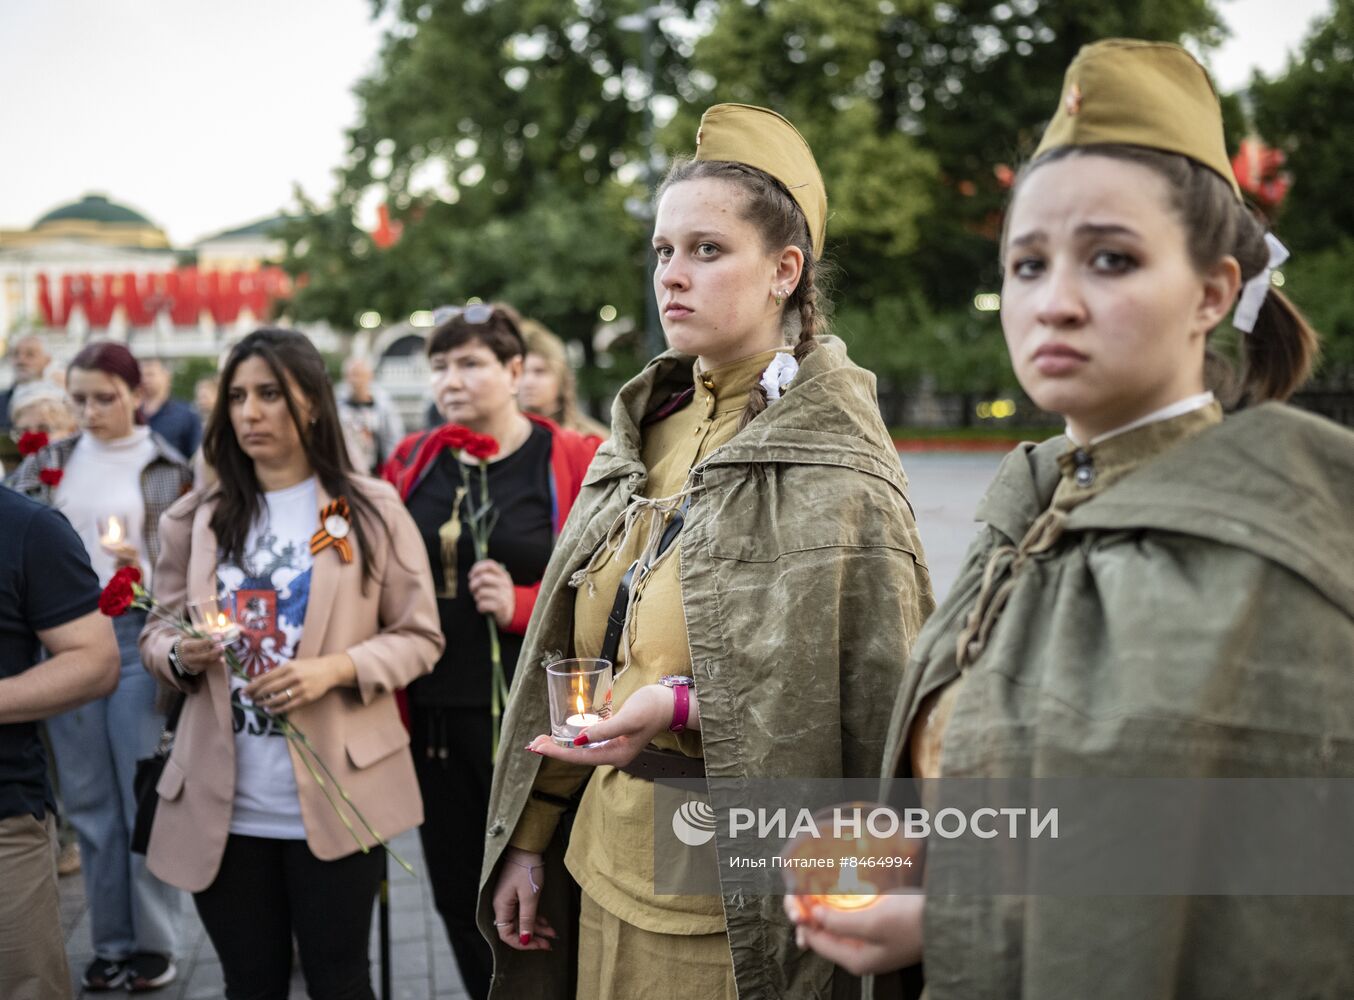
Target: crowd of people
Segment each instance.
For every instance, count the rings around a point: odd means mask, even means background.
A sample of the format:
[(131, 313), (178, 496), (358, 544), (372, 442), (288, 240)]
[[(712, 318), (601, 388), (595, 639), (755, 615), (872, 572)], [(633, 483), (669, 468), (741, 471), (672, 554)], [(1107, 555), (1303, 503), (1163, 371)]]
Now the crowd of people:
[[(1067, 421), (1064, 435), (1011, 452), (977, 511), (979, 530), (949, 597), (937, 608), (905, 478), (866, 372), (831, 334), (823, 279), (829, 200), (812, 151), (790, 122), (766, 108), (722, 103), (705, 111), (691, 156), (677, 158), (656, 197), (653, 283), (669, 348), (619, 391), (606, 428), (580, 413), (564, 345), (504, 302), (439, 308), (426, 344), (435, 419), (410, 435), (364, 359), (349, 360), (336, 389), (311, 341), (290, 329), (260, 328), (233, 345), (195, 410), (170, 398), (167, 366), (110, 342), (86, 345), (54, 382), (37, 338), (19, 341), (4, 415), (28, 453), (0, 491), (0, 998), (69, 994), (55, 899), (52, 838), (58, 812), (78, 832), (97, 957), (82, 973), (85, 989), (154, 990), (173, 980), (184, 892), (206, 926), (231, 998), (285, 998), (295, 952), (312, 997), (372, 997), (367, 947), (384, 841), (418, 827), (433, 898), (470, 997), (637, 998), (661, 988), (695, 997), (946, 997), (1339, 996), (1354, 986), (1349, 904), (1323, 897), (1002, 895), (919, 890), (849, 911), (739, 891), (720, 867), (706, 896), (655, 892), (654, 779), (707, 778), (716, 815), (760, 778), (1347, 777), (1354, 771), (1354, 584), (1349, 561), (1354, 434), (1282, 404), (1311, 373), (1318, 337), (1269, 279), (1283, 248), (1243, 201), (1226, 155), (1219, 101), (1202, 67), (1178, 46), (1112, 39), (1081, 50), (1037, 152), (1017, 178), (1001, 238), (1002, 324), (1016, 377), (1033, 402)], [(552, 733), (545, 663), (574, 656), (610, 662), (610, 707), (565, 746)], [(153, 755), (169, 716), (174, 735), (144, 856), (133, 852), (136, 762)], [(100, 586), (139, 578), (150, 596), (111, 621), (98, 614)], [(928, 844), (927, 863), (964, 868), (984, 841)], [(1242, 334), (1238, 362), (1223, 364), (1211, 342), (1228, 317)], [(220, 609), (230, 632), (183, 631), (176, 619)], [(54, 755), (56, 796), (37, 727), (43, 719)], [(498, 663), (511, 690), (500, 716)]]

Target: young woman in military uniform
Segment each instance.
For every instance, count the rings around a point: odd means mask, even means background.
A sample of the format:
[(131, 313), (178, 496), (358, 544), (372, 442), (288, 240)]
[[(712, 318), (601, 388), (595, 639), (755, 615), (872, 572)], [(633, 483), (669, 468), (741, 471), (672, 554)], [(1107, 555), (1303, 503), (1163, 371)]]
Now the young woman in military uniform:
[[(790, 123), (766, 109), (720, 104), (703, 115), (695, 159), (674, 166), (660, 194), (653, 240), (656, 291), (670, 348), (621, 390), (613, 412), (612, 438), (600, 449), (546, 574), (510, 704), (492, 795), (480, 920), (496, 947), (495, 996), (636, 997), (667, 981), (692, 997), (827, 997), (855, 981), (820, 958), (798, 954), (777, 899), (722, 895), (654, 895), (653, 748), (679, 773), (723, 779), (725, 789), (756, 778), (877, 776), (891, 702), (907, 650), (934, 602), (898, 458), (878, 412), (872, 375), (850, 363), (840, 342), (825, 335), (816, 277), (823, 248), (826, 196), (811, 150)], [(551, 741), (543, 659), (598, 655), (623, 572), (645, 551), (660, 554), (633, 587), (616, 661), (616, 714), (585, 734), (601, 748), (557, 748)], [(583, 889), (576, 984), (545, 897), (568, 881), (564, 871), (546, 865), (562, 806), (588, 780), (568, 847), (567, 868)], [(718, 813), (733, 805), (731, 793), (711, 790), (711, 804)], [(679, 517), (684, 523), (669, 548), (660, 539)]]
[[(1003, 327), (1017, 377), (1034, 402), (1067, 418), (1067, 435), (1010, 454), (977, 512), (982, 528), (951, 596), (924, 629), (907, 671), (884, 762), (885, 774), (920, 778), (1169, 777), (1318, 777), (1354, 775), (1354, 522), (1354, 434), (1278, 403), (1305, 381), (1316, 349), (1316, 336), (1269, 279), (1285, 252), (1243, 203), (1226, 155), (1218, 101), (1202, 68), (1177, 46), (1113, 39), (1084, 48), (1068, 71), (1060, 106), (1014, 194), (1003, 238)], [(924, 960), (927, 997), (1119, 998), (1348, 995), (1354, 969), (1347, 938), (1354, 910), (1347, 897), (961, 895), (933, 889), (925, 896), (891, 896), (854, 915), (815, 910), (798, 931), (801, 943), (857, 972), (886, 972)], [(1229, 416), (1207, 387), (1209, 337), (1235, 306), (1242, 365)], [(982, 841), (931, 838), (927, 845), (928, 885), (943, 871), (975, 870)]]

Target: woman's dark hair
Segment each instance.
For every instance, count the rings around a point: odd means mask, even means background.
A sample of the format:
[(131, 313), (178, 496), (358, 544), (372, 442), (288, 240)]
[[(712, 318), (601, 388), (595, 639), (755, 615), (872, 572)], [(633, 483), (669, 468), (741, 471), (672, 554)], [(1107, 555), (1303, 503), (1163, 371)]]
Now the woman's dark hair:
[[(826, 298), (820, 291), (824, 283), (824, 263), (815, 258), (805, 215), (783, 184), (763, 171), (738, 162), (678, 159), (671, 167), (658, 192), (659, 199), (671, 187), (686, 181), (711, 178), (729, 181), (745, 191), (741, 216), (759, 228), (767, 252), (777, 252), (792, 244), (803, 252), (803, 266), (799, 282), (786, 301), (784, 308), (784, 327), (787, 337), (797, 334), (794, 350), (795, 359), (800, 362), (817, 347), (816, 335), (827, 333), (829, 326)], [(766, 390), (759, 384), (749, 392), (748, 402), (739, 424), (739, 430), (767, 407)]]
[[(376, 508), (354, 484), (355, 474), (348, 456), (331, 385), (322, 356), (308, 338), (298, 332), (277, 327), (254, 330), (232, 348), (222, 369), (218, 396), (206, 429), (203, 442), (204, 459), (217, 471), (219, 500), (210, 522), (224, 558), (244, 566), (245, 544), (251, 526), (263, 511), (263, 491), (256, 476), (253, 462), (239, 445), (230, 417), (230, 387), (240, 363), (256, 356), (266, 364), (278, 382), (308, 460), (324, 490), (333, 498), (343, 497), (347, 500), (362, 562), (363, 586), (374, 574), (368, 541), (372, 527), (381, 522)], [(304, 421), (294, 390), (301, 394), (310, 412), (310, 422)]]
[[(68, 373), (72, 370), (96, 371), (120, 379), (135, 394), (141, 383), (141, 372), (139, 363), (129, 349), (123, 344), (111, 341), (98, 341), (87, 345), (78, 352), (66, 368)], [(135, 412), (135, 422), (142, 425), (145, 421), (143, 411), (138, 403)]]
[[(1014, 190), (1030, 172), (1047, 163), (1077, 155), (1097, 155), (1135, 163), (1154, 171), (1166, 181), (1172, 208), (1186, 230), (1188, 251), (1194, 268), (1202, 275), (1229, 254), (1238, 261), (1243, 282), (1257, 275), (1268, 265), (1267, 224), (1258, 212), (1238, 201), (1232, 187), (1216, 172), (1184, 156), (1136, 146), (1106, 144), (1058, 148), (1023, 168)], [(1243, 368), (1239, 381), (1234, 378), (1226, 361), (1210, 349), (1205, 358), (1206, 371), (1221, 395), (1237, 408), (1263, 401), (1286, 399), (1308, 379), (1319, 353), (1319, 337), (1300, 312), (1277, 287), (1270, 286), (1252, 331), (1240, 337)]]
[[(474, 341), (479, 341), (491, 350), (501, 363), (505, 364), (515, 357), (525, 357), (526, 345), (520, 328), (521, 318), (513, 308), (503, 303), (494, 303), (489, 306), (468, 306), (434, 328), (428, 338), (426, 349), (427, 356), (452, 350)], [(476, 315), (475, 309), (489, 309), (487, 318), (480, 322), (471, 322), (470, 318)]]

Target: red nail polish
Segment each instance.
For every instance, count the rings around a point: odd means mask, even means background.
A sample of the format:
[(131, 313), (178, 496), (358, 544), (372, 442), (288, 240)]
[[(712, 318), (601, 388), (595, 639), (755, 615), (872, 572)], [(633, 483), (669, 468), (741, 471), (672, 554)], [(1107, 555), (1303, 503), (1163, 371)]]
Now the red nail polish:
[(589, 738), (586, 732), (582, 732), (573, 741), (573, 746), (584, 746), (589, 742)]
[(533, 935), (526, 933), (521, 933), (519, 936), (519, 943), (522, 945), (526, 945), (530, 943)]

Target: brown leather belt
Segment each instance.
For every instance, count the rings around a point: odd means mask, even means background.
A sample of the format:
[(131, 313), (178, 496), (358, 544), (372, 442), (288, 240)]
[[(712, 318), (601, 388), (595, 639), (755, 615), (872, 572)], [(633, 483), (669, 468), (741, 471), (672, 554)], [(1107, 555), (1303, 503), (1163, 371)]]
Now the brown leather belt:
[(679, 753), (646, 747), (628, 764), (617, 769), (634, 777), (649, 781), (655, 781), (685, 779), (704, 779), (706, 774), (703, 758), (687, 756)]

